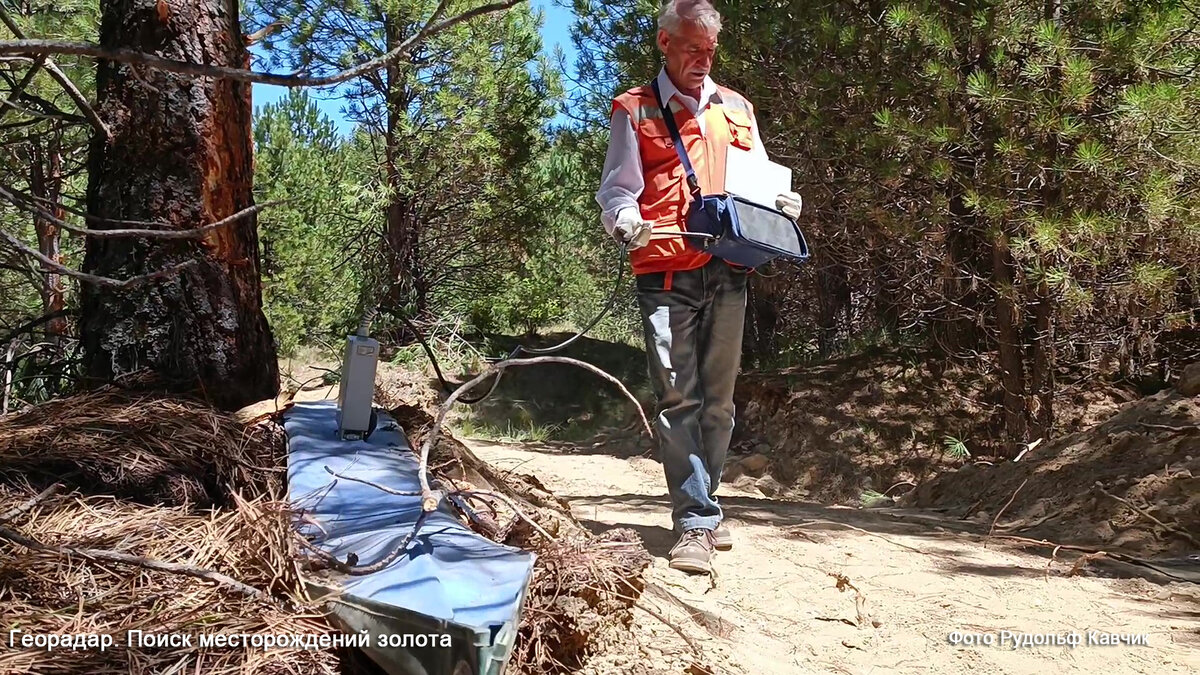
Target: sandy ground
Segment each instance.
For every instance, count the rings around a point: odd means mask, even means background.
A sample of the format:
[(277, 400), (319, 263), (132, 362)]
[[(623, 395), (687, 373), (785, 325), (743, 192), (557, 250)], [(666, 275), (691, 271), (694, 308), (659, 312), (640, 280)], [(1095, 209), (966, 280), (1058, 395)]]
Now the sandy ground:
[[(655, 560), (631, 633), (611, 637), (608, 653), (596, 657), (586, 673), (739, 673), (769, 675), (779, 673), (1200, 673), (1200, 586), (1110, 575), (1089, 565), (1070, 577), (1074, 555), (1021, 550), (1003, 541), (985, 538), (990, 523), (972, 523), (914, 511), (852, 509), (772, 500), (746, 483), (724, 484), (721, 493), (735, 548), (717, 554), (715, 579), (670, 570), (666, 556), (673, 543), (661, 465), (634, 450), (605, 446), (509, 444), (467, 440), (474, 452), (500, 469), (534, 474), (551, 490), (570, 501), (574, 515), (595, 532), (626, 526), (640, 533)], [(1075, 633), (1082, 639), (1080, 646), (1014, 646), (1012, 636), (1029, 641)], [(1089, 644), (1089, 632), (1124, 635), (1144, 644)], [(981, 644), (952, 644), (951, 635), (977, 636)], [(839, 591), (838, 574), (850, 583)]]

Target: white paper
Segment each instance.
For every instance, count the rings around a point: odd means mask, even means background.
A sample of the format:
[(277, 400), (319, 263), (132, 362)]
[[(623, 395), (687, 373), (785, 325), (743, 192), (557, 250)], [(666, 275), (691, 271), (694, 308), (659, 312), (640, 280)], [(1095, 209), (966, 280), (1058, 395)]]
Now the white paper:
[(725, 191), (766, 207), (775, 208), (776, 197), (781, 193), (791, 191), (792, 169), (754, 155), (747, 151), (730, 145), (727, 152)]

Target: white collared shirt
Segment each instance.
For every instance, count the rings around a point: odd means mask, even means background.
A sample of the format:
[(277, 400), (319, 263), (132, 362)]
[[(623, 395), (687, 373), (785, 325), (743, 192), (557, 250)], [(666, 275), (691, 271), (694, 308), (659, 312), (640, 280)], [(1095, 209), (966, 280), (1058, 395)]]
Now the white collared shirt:
[[(612, 114), (610, 141), (601, 178), (601, 183), (595, 197), (601, 208), (601, 220), (607, 232), (611, 235), (619, 215), (624, 209), (634, 209), (640, 218), (638, 199), (644, 188), (644, 180), (636, 133), (626, 111), (617, 106)], [(706, 134), (704, 113), (712, 102), (720, 102), (720, 95), (715, 83), (710, 77), (706, 77), (702, 86), (699, 101), (680, 92), (663, 68), (656, 77), (661, 94), (668, 102), (673, 96), (696, 118), (702, 135)], [(767, 155), (760, 138), (756, 119), (752, 119), (753, 153), (766, 159)]]

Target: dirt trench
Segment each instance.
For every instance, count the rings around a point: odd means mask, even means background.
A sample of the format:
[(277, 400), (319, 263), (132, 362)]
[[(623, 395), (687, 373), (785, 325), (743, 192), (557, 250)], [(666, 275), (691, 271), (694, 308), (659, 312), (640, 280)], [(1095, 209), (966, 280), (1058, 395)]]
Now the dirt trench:
[[(719, 493), (735, 543), (733, 550), (717, 553), (715, 578), (687, 575), (667, 567), (667, 552), (673, 543), (661, 466), (634, 443), (501, 443), (468, 440), (469, 447), (499, 470), (536, 475), (552, 492), (568, 501), (575, 516), (596, 533), (623, 526), (639, 532), (654, 560), (631, 632), (611, 638), (603, 653), (592, 658), (583, 675), (851, 673), (1190, 673), (1200, 671), (1200, 585), (1140, 574), (1128, 566), (1113, 568), (1069, 550), (1021, 546), (1014, 541), (987, 537), (990, 524), (913, 509), (860, 509), (772, 499), (740, 482), (723, 484)], [(1039, 644), (1048, 639), (1069, 640), (1079, 635), (1079, 646)], [(1125, 636), (1126, 642), (1105, 645), (1111, 635)]]

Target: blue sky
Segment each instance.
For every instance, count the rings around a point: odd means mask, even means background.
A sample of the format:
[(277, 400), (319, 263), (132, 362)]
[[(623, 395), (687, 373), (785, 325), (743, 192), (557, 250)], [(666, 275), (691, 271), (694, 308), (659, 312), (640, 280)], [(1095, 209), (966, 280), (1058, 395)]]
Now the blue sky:
[[(542, 31), (543, 49), (547, 55), (552, 57), (556, 45), (561, 46), (566, 55), (568, 65), (573, 64), (575, 51), (570, 39), (570, 27), (574, 17), (573, 10), (562, 5), (569, 4), (569, 0), (530, 0), (530, 5), (544, 14)], [(336, 124), (339, 131), (344, 134), (350, 132), (351, 124), (345, 118), (340, 110), (342, 103), (327, 90), (312, 90), (313, 97), (317, 102), (319, 108)], [(273, 85), (254, 84), (252, 95), (255, 109), (278, 100), (285, 94), (287, 88)]]

